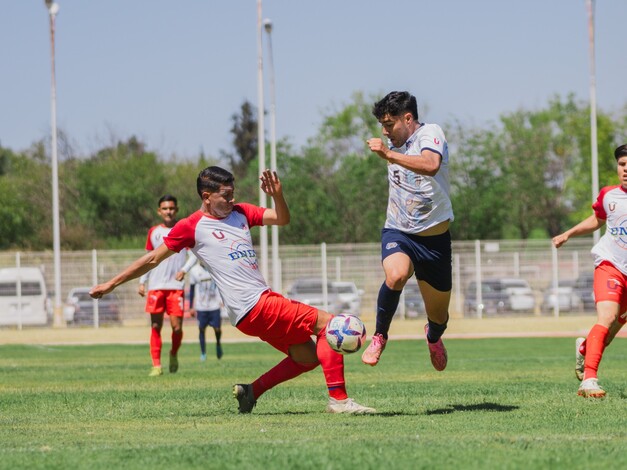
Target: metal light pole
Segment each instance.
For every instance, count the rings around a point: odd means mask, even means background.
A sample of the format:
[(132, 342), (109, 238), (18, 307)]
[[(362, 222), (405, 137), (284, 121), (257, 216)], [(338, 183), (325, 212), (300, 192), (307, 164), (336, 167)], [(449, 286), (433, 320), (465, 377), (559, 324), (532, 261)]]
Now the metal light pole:
[[(586, 0), (588, 16), (589, 55), (590, 79), (590, 115), (591, 137), (591, 163), (592, 185), (592, 201), (594, 202), (599, 192), (598, 159), (597, 128), (596, 97), (596, 83), (595, 60), (595, 41), (594, 14), (595, 0)], [(593, 239), (595, 244), (600, 240), (600, 231), (596, 230), (593, 234)]]
[[(275, 89), (275, 77), (273, 59), (272, 36), (271, 37), (272, 27), (272, 23), (269, 18), (264, 21), (264, 27), (268, 37), (268, 43), (270, 78), (270, 94), (271, 98), (270, 111), (271, 155), (271, 161), (270, 166), (273, 171), (277, 171), (276, 140), (276, 112)], [(272, 272), (273, 276), (272, 285), (273, 289), (278, 292), (282, 291), (281, 280), (281, 275), (279, 263), (279, 227), (274, 224), (271, 228), (272, 262)], [(275, 204), (273, 199), (272, 206), (274, 208)]]
[[(262, 28), (262, 0), (257, 0), (257, 34), (258, 38), (257, 42), (258, 60), (258, 144), (259, 172), (263, 171), (266, 167), (265, 156), (264, 100), (263, 97), (263, 71)], [(260, 261), (262, 274), (266, 280), (268, 276), (268, 241), (267, 226), (260, 226), (260, 238), (261, 252)], [(266, 195), (260, 187), (259, 194), (259, 206), (266, 207), (267, 202)]]
[(49, 13), (50, 27), (51, 61), (51, 120), (52, 188), (53, 236), (54, 272), (55, 290), (53, 326), (62, 326), (61, 282), (60, 239), (59, 202), (58, 175), (57, 138), (56, 109), (56, 87), (55, 64), (55, 19), (59, 9), (59, 5), (51, 0), (44, 0)]

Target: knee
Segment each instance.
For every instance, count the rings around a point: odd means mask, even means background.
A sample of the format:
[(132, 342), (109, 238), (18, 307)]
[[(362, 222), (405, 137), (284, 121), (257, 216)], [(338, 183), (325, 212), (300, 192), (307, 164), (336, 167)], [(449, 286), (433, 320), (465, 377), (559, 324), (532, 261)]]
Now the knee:
[(408, 280), (408, 277), (399, 272), (391, 272), (386, 274), (386, 284), (388, 288), (398, 291), (403, 289)]

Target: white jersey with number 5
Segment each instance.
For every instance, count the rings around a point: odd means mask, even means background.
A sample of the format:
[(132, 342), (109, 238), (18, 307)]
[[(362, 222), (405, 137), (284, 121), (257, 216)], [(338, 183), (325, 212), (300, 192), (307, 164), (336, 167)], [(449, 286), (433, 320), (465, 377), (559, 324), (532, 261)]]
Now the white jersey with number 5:
[(439, 170), (434, 177), (418, 174), (397, 164), (388, 164), (389, 197), (385, 227), (399, 230), (406, 233), (418, 233), (447, 220), (452, 221), (454, 217), (449, 194), (449, 164), (448, 145), (442, 129), (436, 124), (422, 124), (403, 146), (397, 148), (391, 147), (392, 151), (421, 158), (421, 152), (427, 149), (439, 154), (442, 158)]

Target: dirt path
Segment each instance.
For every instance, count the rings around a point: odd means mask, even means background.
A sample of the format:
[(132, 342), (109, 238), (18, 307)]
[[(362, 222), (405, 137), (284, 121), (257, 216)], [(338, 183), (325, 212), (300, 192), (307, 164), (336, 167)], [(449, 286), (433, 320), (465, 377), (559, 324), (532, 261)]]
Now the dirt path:
[[(566, 316), (559, 318), (548, 317), (465, 319), (451, 318), (445, 337), (450, 338), (528, 337), (570, 337), (585, 336), (597, 318), (593, 314), (583, 316)], [(140, 323), (118, 327), (86, 328), (53, 327), (43, 328), (0, 328), (0, 344), (143, 344), (149, 341), (149, 325)], [(407, 320), (395, 319), (389, 334), (398, 339), (423, 338), (424, 319)], [(247, 337), (229, 324), (223, 324), (223, 340), (227, 342), (248, 341), (259, 341), (255, 338)], [(184, 343), (197, 343), (196, 322), (191, 320), (184, 323)], [(374, 318), (364, 317), (368, 333), (374, 331)], [(169, 342), (169, 325), (164, 327), (164, 341)], [(619, 336), (627, 337), (627, 327)], [(213, 332), (208, 332), (211, 342)]]

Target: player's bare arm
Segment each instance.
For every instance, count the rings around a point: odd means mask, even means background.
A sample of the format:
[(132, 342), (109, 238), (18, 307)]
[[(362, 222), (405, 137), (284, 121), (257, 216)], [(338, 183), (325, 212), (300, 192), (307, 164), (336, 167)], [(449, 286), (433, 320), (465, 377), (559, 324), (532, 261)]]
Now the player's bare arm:
[(120, 273), (108, 281), (93, 287), (90, 291), (90, 296), (97, 299), (111, 292), (118, 286), (128, 281), (139, 277), (160, 264), (164, 260), (176, 252), (169, 250), (164, 243), (157, 248), (147, 253), (135, 261)]
[(567, 242), (570, 237), (589, 234), (605, 225), (605, 220), (597, 218), (595, 214), (593, 214), (575, 226), (559, 235), (555, 236), (552, 240), (553, 244), (556, 248), (559, 248)]
[(407, 155), (390, 150), (381, 138), (372, 138), (366, 141), (370, 150), (386, 161), (400, 165), (409, 170), (421, 175), (430, 176), (434, 176), (439, 170), (441, 162), (441, 156), (437, 153), (426, 149), (422, 151), (419, 159), (414, 155)]
[(274, 200), (274, 208), (269, 208), (264, 212), (263, 219), (264, 225), (287, 225), (290, 221), (290, 210), (284, 197), (281, 183), (276, 172), (265, 170), (260, 177), (261, 185), (261, 189)]

